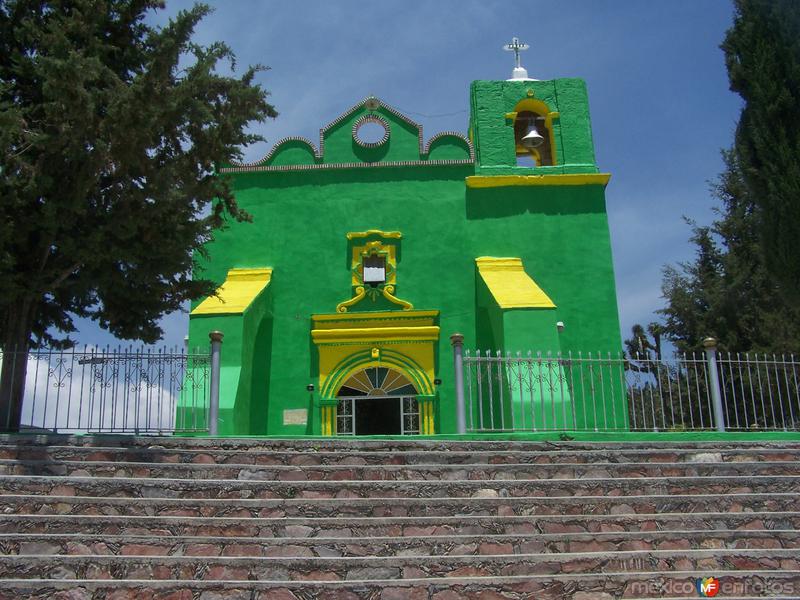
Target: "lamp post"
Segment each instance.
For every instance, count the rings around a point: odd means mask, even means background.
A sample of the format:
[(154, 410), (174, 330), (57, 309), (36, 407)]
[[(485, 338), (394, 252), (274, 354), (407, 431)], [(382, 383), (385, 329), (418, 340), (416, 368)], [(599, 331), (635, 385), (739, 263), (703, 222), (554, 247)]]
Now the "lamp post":
[(450, 338), (454, 354), (454, 363), (456, 395), (456, 411), (457, 433), (462, 434), (466, 433), (465, 403), (464, 394), (463, 369), (463, 346), (464, 336), (459, 333), (454, 333)]
[(725, 427), (724, 411), (720, 391), (719, 377), (716, 356), (716, 352), (717, 340), (712, 337), (708, 337), (703, 340), (706, 355), (709, 377), (709, 384), (716, 427), (717, 431), (724, 432), (726, 428)]
[(220, 366), (220, 357), (222, 340), (224, 336), (222, 332), (216, 330), (209, 333), (209, 337), (211, 341), (211, 365), (210, 388), (209, 417), (209, 435), (214, 436), (218, 436), (219, 406)]

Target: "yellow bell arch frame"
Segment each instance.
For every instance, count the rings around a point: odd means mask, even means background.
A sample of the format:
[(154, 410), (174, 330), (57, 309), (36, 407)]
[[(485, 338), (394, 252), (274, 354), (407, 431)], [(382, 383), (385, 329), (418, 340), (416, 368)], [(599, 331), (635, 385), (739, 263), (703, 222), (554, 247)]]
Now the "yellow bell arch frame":
[[(558, 112), (551, 111), (547, 104), (541, 100), (533, 97), (528, 97), (521, 100), (515, 105), (514, 110), (509, 116), (513, 115), (515, 125), (517, 116), (520, 112), (531, 112), (544, 117), (549, 139), (551, 157), (553, 166), (558, 165), (556, 142), (553, 124), (553, 120), (560, 116)], [(538, 151), (516, 146), (516, 154), (528, 154), (532, 156), (536, 162), (537, 166), (541, 166), (541, 157)]]

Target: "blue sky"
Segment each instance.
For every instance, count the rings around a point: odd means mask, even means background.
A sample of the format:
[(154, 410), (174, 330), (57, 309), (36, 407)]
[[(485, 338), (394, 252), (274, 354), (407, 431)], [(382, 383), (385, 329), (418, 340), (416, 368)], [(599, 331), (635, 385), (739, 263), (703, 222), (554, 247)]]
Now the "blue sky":
[[(506, 79), (513, 66), (513, 55), (500, 49), (514, 35), (531, 45), (522, 62), (533, 78), (580, 77), (587, 81), (599, 169), (612, 174), (607, 197), (623, 335), (634, 322), (649, 322), (663, 304), (660, 288), (662, 267), (692, 257), (684, 215), (705, 224), (713, 218), (709, 184), (723, 168), (719, 149), (730, 146), (741, 106), (740, 99), (730, 92), (720, 43), (733, 18), (729, 0), (675, 0), (668, 2), (581, 0), (503, 2), (450, 0), (432, 2), (278, 1), (231, 0), (208, 3), (216, 9), (197, 29), (195, 40), (204, 44), (220, 40), (232, 47), (241, 66), (258, 62), (271, 68), (258, 77), (280, 115), (256, 128), (268, 141), (246, 150), (247, 160), (261, 158), (278, 138), (296, 134), (316, 140), (319, 129), (364, 97), (372, 93), (423, 125), (426, 139), (443, 130), (467, 131), (469, 83), (476, 79)], [(174, 314), (164, 318), (166, 344), (181, 344), (189, 323), (187, 314)], [(77, 339), (91, 343), (110, 343), (113, 338), (84, 322)], [(156, 24), (194, 3), (186, 0), (167, 0), (167, 10), (151, 18)]]

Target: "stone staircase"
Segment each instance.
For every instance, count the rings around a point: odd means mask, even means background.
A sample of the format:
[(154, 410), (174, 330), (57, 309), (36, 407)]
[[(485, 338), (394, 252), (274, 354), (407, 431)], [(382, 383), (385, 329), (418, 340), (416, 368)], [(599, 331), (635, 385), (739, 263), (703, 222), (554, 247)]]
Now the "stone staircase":
[(628, 444), (405, 441), (227, 439), (132, 437), (0, 436), (0, 598), (183, 600), (261, 599), (490, 600), (537, 598), (588, 600), (656, 597), (697, 598), (696, 578), (714, 576), (722, 583), (720, 598), (800, 598), (800, 443), (666, 443)]

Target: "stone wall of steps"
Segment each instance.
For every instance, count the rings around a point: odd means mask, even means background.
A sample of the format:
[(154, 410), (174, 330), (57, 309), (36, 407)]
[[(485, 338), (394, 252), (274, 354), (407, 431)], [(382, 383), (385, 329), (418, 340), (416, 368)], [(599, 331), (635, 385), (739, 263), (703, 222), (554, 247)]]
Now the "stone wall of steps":
[(655, 597), (696, 598), (695, 579), (711, 575), (721, 578), (725, 597), (800, 598), (800, 443), (690, 443), (624, 444), (323, 440), (215, 440), (199, 438), (25, 436), (0, 438), (0, 598), (182, 600), (263, 599), (286, 600), (347, 599), (504, 600), (539, 598), (590, 600)]

